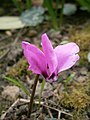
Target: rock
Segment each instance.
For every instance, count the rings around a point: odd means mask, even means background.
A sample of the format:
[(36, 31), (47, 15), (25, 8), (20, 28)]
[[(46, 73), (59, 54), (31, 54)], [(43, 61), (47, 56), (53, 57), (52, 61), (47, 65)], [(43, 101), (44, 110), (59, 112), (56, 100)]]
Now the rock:
[(82, 76), (78, 77), (77, 81), (81, 83), (82, 83), (88, 80), (88, 77), (86, 76)]
[(84, 67), (82, 67), (80, 71), (81, 74), (83, 75), (87, 75), (87, 69)]
[(8, 100), (13, 101), (17, 99), (17, 95), (19, 91), (19, 88), (16, 86), (6, 86), (2, 92), (1, 94), (3, 98), (7, 99)]

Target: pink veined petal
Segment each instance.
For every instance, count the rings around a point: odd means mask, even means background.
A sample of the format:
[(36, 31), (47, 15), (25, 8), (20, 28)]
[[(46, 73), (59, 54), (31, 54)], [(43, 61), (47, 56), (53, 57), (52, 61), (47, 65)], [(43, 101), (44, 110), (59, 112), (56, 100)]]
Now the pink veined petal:
[(47, 73), (46, 74), (47, 70), (47, 66), (45, 58), (45, 56), (41, 50), (34, 45), (31, 44), (27, 42), (23, 41), (22, 43), (22, 47), (24, 50), (24, 55), (28, 61), (28, 62), (30, 66), (29, 65), (29, 70), (32, 70), (34, 73), (39, 74), (46, 75)]
[(58, 62), (58, 64), (57, 71), (60, 72), (70, 68), (74, 65), (79, 58), (79, 55), (75, 53), (78, 53), (79, 51), (79, 47), (74, 43), (72, 42), (64, 45), (61, 45), (57, 46), (54, 50), (57, 56)]
[(57, 67), (57, 58), (51, 43), (47, 35), (46, 34), (46, 33), (42, 35), (42, 48), (45, 55), (46, 59), (50, 72), (51, 75), (56, 69)]
[(72, 67), (77, 61), (78, 59), (79, 61), (79, 55), (78, 54), (70, 56), (69, 56), (66, 61), (63, 65), (63, 67), (62, 65), (59, 71), (60, 72), (68, 69)]

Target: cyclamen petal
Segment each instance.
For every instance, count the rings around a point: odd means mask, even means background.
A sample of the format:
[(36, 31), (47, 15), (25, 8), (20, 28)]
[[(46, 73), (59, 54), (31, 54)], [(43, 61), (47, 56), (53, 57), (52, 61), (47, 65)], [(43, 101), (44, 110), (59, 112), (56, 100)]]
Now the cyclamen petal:
[(45, 58), (45, 56), (41, 50), (39, 49), (34, 45), (30, 44), (27, 42), (23, 41), (22, 44), (22, 46), (24, 50), (24, 55), (28, 61), (28, 62), (30, 66), (29, 65), (29, 70), (32, 70), (34, 73), (39, 74), (44, 74), (42, 75), (47, 76), (47, 72), (46, 74), (47, 70), (47, 66)]
[(61, 66), (58, 72), (60, 72), (68, 69), (72, 67), (77, 61), (78, 59), (79, 61), (79, 55), (71, 55), (73, 56), (69, 56), (66, 60), (64, 64), (62, 65)]
[(72, 42), (73, 43), (64, 44), (66, 45), (61, 45), (57, 46), (54, 50), (57, 56), (58, 62), (58, 69), (57, 67), (58, 72), (60, 72), (67, 69), (71, 68), (76, 62), (78, 59), (79, 61), (79, 55), (75, 54), (79, 52), (79, 48), (76, 44)]
[(57, 58), (51, 43), (47, 35), (45, 34), (43, 34), (42, 37), (42, 48), (45, 55), (46, 61), (48, 65), (50, 71), (50, 75), (56, 70), (58, 63), (57, 62)]

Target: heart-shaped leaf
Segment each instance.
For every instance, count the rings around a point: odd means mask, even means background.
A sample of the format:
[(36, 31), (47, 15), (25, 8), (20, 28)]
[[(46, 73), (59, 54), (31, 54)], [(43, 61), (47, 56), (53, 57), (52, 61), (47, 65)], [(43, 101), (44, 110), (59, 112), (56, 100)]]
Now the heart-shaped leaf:
[(21, 15), (21, 21), (24, 23), (28, 26), (35, 26), (41, 23), (42, 23), (42, 22), (44, 18), (43, 16), (42, 16), (44, 12), (44, 8), (40, 7), (32, 7), (31, 9), (24, 11)]

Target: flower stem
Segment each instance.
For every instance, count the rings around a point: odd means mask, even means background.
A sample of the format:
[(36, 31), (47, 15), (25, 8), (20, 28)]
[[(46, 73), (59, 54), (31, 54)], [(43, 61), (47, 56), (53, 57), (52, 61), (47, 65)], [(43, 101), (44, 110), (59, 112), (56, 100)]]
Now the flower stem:
[(27, 114), (28, 118), (30, 118), (31, 114), (31, 112), (33, 104), (34, 97), (37, 84), (39, 76), (38, 74), (35, 79), (32, 92), (29, 104), (28, 116)]

